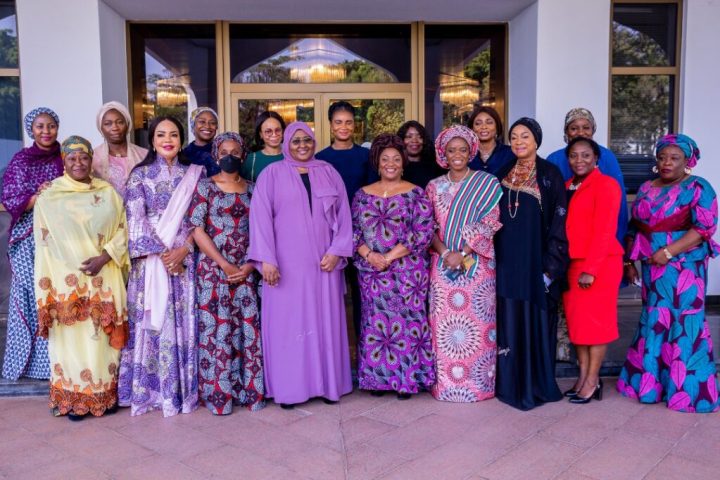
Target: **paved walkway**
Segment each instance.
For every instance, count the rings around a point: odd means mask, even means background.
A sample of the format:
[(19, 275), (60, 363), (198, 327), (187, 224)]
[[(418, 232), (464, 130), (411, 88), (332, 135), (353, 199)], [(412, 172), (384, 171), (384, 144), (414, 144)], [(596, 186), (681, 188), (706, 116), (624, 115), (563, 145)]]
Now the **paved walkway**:
[[(44, 397), (0, 398), (0, 477), (18, 479), (172, 478), (177, 480), (211, 478), (276, 479), (505, 479), (613, 479), (720, 479), (720, 413), (706, 415), (673, 413), (661, 405), (641, 405), (614, 392), (614, 379), (606, 379), (604, 400), (576, 406), (563, 401), (522, 413), (492, 399), (478, 404), (449, 404), (433, 400), (427, 392), (404, 402), (390, 396), (378, 398), (356, 391), (331, 407), (316, 400), (288, 412), (273, 404), (256, 414), (239, 410), (227, 417), (214, 417), (204, 409), (166, 419), (156, 412), (133, 418), (126, 409), (104, 418), (90, 418), (78, 423), (50, 416)], [(572, 380), (562, 380), (560, 385), (566, 389)]]

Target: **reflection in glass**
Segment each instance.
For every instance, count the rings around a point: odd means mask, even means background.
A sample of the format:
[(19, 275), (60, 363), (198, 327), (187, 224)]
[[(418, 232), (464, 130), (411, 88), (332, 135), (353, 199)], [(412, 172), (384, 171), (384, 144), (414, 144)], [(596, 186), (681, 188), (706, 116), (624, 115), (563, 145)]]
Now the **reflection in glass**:
[(653, 155), (654, 145), (658, 138), (672, 129), (673, 109), (674, 78), (667, 75), (615, 75), (612, 79), (611, 132), (611, 150), (620, 155)]
[(287, 48), (239, 73), (233, 79), (233, 83), (384, 83), (397, 82), (397, 78), (388, 71), (357, 55), (343, 47), (333, 40), (321, 38), (301, 39), (293, 43)]
[(231, 78), (234, 83), (409, 83), (411, 58), (410, 25), (230, 25), (230, 60)]
[(13, 1), (0, 1), (0, 68), (18, 68), (18, 46), (15, 7)]
[(131, 40), (131, 57), (133, 77), (133, 111), (138, 143), (147, 147), (147, 128), (151, 119), (157, 116), (172, 115), (180, 120), (187, 132), (186, 137), (188, 142), (194, 140), (188, 129), (190, 113), (199, 106), (208, 106), (217, 110), (215, 35), (215, 25), (166, 25), (134, 24), (130, 26)]
[(0, 172), (3, 172), (9, 161), (16, 152), (22, 148), (21, 114), (19, 77), (0, 77)]
[(426, 127), (432, 135), (436, 135), (444, 128), (452, 124), (465, 123), (475, 105), (484, 105), (494, 107), (504, 118), (504, 27), (499, 26), (439, 25), (426, 25), (425, 30), (425, 89)]
[(615, 4), (613, 12), (613, 66), (674, 66), (676, 54), (676, 40), (677, 4)]
[[(367, 142), (371, 142), (378, 135), (382, 133), (395, 133), (405, 120), (405, 103), (403, 99), (343, 99), (355, 107), (356, 112), (355, 121), (355, 130), (353, 136), (354, 143), (360, 144)], [(338, 99), (331, 99), (329, 104), (334, 103)]]
[(237, 108), (239, 123), (238, 131), (251, 145), (254, 137), (255, 121), (260, 114), (265, 111), (273, 111), (279, 114), (285, 120), (286, 125), (294, 121), (302, 121), (307, 123), (315, 131), (314, 118), (314, 111), (315, 105), (312, 99), (244, 99), (238, 101)]

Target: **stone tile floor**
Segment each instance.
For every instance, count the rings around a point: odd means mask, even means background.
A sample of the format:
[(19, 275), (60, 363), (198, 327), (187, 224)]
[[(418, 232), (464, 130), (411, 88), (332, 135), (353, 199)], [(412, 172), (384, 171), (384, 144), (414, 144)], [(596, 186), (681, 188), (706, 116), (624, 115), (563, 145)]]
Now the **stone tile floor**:
[[(520, 413), (494, 399), (475, 404), (452, 404), (435, 401), (427, 392), (403, 402), (392, 396), (377, 398), (356, 390), (335, 405), (326, 405), (317, 399), (288, 412), (271, 403), (261, 412), (238, 410), (228, 417), (214, 417), (205, 409), (166, 419), (156, 412), (132, 418), (126, 408), (111, 416), (74, 422), (50, 416), (45, 397), (0, 397), (0, 478), (27, 479), (161, 479), (241, 478), (246, 479), (496, 479), (684, 479), (720, 479), (720, 414), (677, 414), (660, 405), (643, 405), (620, 396), (614, 389), (615, 379), (606, 378), (604, 400), (586, 405), (572, 405), (563, 401)], [(563, 379), (560, 386), (567, 389), (573, 380)]]

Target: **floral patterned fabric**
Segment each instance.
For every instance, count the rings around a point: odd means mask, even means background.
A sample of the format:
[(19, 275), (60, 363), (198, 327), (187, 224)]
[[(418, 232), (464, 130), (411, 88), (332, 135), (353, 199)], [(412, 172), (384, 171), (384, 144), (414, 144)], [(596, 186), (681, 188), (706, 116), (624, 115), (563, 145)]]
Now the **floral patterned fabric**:
[[(684, 412), (713, 412), (720, 407), (712, 341), (705, 315), (705, 297), (707, 278), (708, 258), (719, 254), (718, 245), (711, 239), (717, 227), (718, 209), (716, 195), (709, 183), (700, 177), (690, 176), (679, 184), (669, 187), (653, 187), (649, 181), (642, 185), (632, 208), (633, 220), (638, 223), (631, 259), (642, 261), (642, 290), (643, 308), (637, 332), (629, 350), (617, 384), (619, 393), (644, 403), (666, 402), (669, 409)], [(665, 266), (650, 265), (647, 261), (655, 251), (675, 241), (687, 233), (688, 226), (698, 232), (705, 240), (700, 245), (676, 256)], [(670, 228), (652, 228), (672, 216), (682, 215), (687, 212), (687, 225)]]
[[(186, 256), (184, 261), (185, 271), (180, 275), (170, 277), (171, 286), (163, 325), (160, 331), (142, 329), (144, 309), (145, 261), (147, 255), (162, 253), (167, 249), (155, 232), (155, 227), (188, 168), (175, 160), (171, 166), (158, 157), (152, 164), (136, 168), (131, 172), (126, 188), (126, 202), (131, 268), (128, 286), (128, 321), (130, 333), (128, 344), (121, 354), (118, 393), (120, 406), (130, 406), (132, 416), (158, 409), (166, 416), (192, 412), (197, 408), (198, 396), (197, 371), (197, 328), (195, 314), (195, 268), (193, 255)], [(188, 218), (184, 220), (171, 247), (183, 246), (193, 227)]]
[[(233, 404), (242, 405), (252, 411), (261, 410), (265, 405), (257, 290), (258, 274), (254, 270), (244, 283), (228, 284), (225, 280), (225, 273), (213, 260), (201, 252), (198, 259), (196, 275), (196, 288), (199, 345), (199, 366), (198, 377), (200, 401), (214, 414), (228, 414), (232, 412)], [(204, 229), (224, 258), (237, 267), (247, 263), (247, 250), (249, 243), (249, 214), (250, 200), (254, 186), (249, 182), (247, 194), (223, 193), (211, 179), (203, 179), (198, 184), (188, 214), (193, 225)]]
[[(430, 320), (433, 346), (436, 362), (436, 383), (431, 390), (432, 395), (439, 400), (454, 402), (474, 402), (494, 397), (496, 355), (495, 268), (493, 238), (495, 232), (500, 228), (499, 209), (496, 204), (479, 222), (465, 225), (462, 232), (465, 243), (471, 247), (477, 259), (477, 267), (473, 276), (460, 275), (453, 281), (439, 265), (439, 252), (432, 252), (430, 275)], [(426, 192), (433, 206), (438, 235), (442, 238), (452, 202), (462, 183), (451, 183), (445, 175), (429, 182)], [(484, 172), (477, 172), (473, 175), (490, 175)], [(476, 209), (483, 209), (479, 204)]]
[[(361, 328), (358, 357), (358, 379), (360, 388), (370, 390), (390, 390), (402, 393), (418, 393), (420, 388), (430, 388), (435, 379), (430, 331), (426, 310), (426, 301), (429, 283), (427, 250), (432, 239), (434, 224), (431, 205), (422, 188), (416, 187), (409, 192), (386, 198), (369, 195), (360, 188), (355, 195), (352, 207), (355, 257), (354, 261), (359, 273), (361, 296)], [(375, 252), (386, 253), (399, 243), (403, 245), (412, 253), (392, 263), (385, 271), (377, 271), (364, 258), (357, 254), (357, 248), (364, 244)]]

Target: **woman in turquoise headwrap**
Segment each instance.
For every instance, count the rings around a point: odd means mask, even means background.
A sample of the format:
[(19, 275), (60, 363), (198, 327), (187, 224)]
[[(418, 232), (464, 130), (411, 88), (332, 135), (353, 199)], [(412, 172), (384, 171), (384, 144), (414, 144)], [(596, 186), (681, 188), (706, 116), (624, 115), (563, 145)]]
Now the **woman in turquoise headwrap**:
[(632, 220), (627, 238), (627, 256), (632, 260), (625, 263), (625, 277), (634, 282), (639, 276), (632, 261), (641, 261), (643, 308), (637, 333), (630, 347), (617, 386), (619, 393), (644, 403), (666, 402), (669, 408), (676, 411), (705, 413), (719, 410), (718, 385), (710, 335), (704, 307), (707, 278), (708, 259), (717, 255), (720, 251), (712, 238), (717, 226), (718, 212), (716, 194), (708, 181), (690, 173), (700, 157), (699, 149), (691, 138), (681, 133), (663, 136), (656, 144), (657, 165), (653, 168), (659, 178), (645, 182), (640, 188), (632, 209)]

